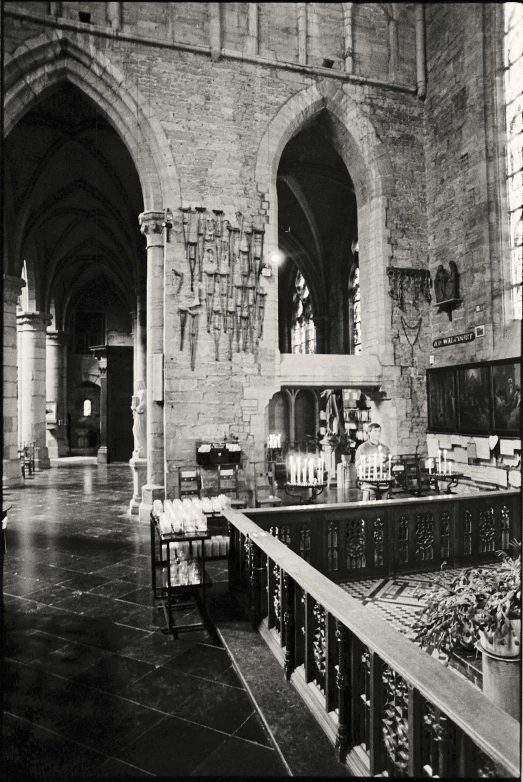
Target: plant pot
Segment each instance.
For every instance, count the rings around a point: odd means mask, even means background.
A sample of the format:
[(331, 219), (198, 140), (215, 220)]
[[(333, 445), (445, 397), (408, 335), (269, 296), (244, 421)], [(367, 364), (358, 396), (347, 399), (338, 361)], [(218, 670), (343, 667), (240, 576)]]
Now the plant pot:
[(495, 633), (487, 635), (484, 631), (479, 631), (481, 646), (483, 650), (497, 657), (502, 657), (511, 658), (520, 656), (521, 652), (521, 619), (510, 620), (511, 627), (509, 633), (502, 637)]
[(478, 641), (477, 647), (482, 653), (482, 674), (483, 680), (482, 691), (486, 698), (492, 703), (506, 712), (516, 720), (521, 720), (521, 661), (519, 657), (497, 657), (485, 651)]

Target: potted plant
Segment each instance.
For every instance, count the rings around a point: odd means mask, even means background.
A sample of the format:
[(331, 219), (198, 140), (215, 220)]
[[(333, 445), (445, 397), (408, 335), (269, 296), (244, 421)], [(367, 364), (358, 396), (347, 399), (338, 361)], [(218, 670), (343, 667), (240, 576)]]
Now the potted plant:
[(438, 577), (426, 593), (427, 605), (419, 614), (412, 628), (415, 633), (414, 639), (425, 648), (433, 648), (450, 656), (459, 645), (472, 648), (475, 644), (483, 653), (483, 692), (491, 700), (517, 718), (520, 710), (519, 697), (515, 698), (514, 694), (519, 692), (519, 665), (510, 665), (510, 675), (508, 669), (500, 667), (500, 661), (515, 662), (520, 658), (521, 642), (521, 544), (515, 541), (511, 544), (515, 551), (515, 556), (511, 557), (505, 552), (498, 552), (501, 561), (490, 566), (465, 568), (453, 578)]

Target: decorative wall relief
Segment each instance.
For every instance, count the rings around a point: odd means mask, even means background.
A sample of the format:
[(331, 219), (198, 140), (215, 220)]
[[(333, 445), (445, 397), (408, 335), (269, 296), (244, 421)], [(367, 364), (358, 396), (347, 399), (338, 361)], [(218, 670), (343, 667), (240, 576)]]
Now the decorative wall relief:
[[(432, 281), (428, 270), (423, 269), (396, 267), (387, 267), (387, 273), (389, 280), (389, 294), (393, 302), (391, 317), (391, 328), (394, 329), (394, 322), (396, 314), (397, 341), (401, 339), (401, 333), (410, 348), (410, 360), (414, 365), (414, 347), (419, 341), (423, 318), (422, 313), (422, 306), (424, 302), (430, 304), (432, 300), (431, 289)], [(398, 363), (405, 363), (403, 358), (397, 356)]]
[[(204, 315), (207, 332), (213, 335), (215, 360), (224, 358), (221, 342), (222, 333), (226, 335), (225, 343), (228, 361), (232, 361), (233, 352), (248, 352), (255, 353), (262, 336), (266, 293), (260, 285), (260, 276), (264, 267), (263, 255), (264, 223), (247, 220), (241, 212), (235, 214), (235, 225), (226, 219), (222, 210), (209, 211), (204, 207), (180, 207), (181, 219), (181, 236), (189, 269), (189, 283), (186, 287), (187, 300), (179, 305), (180, 321), (180, 350), (184, 350), (187, 315), (191, 316), (189, 339), (191, 355), (191, 369), (195, 367), (197, 339), (200, 313)], [(177, 291), (183, 287), (183, 278)]]
[(432, 298), (430, 290), (432, 283), (429, 271), (423, 269), (396, 267), (388, 267), (387, 271), (390, 287), (389, 294), (397, 306), (404, 312), (406, 311), (406, 305), (409, 304), (419, 310), (422, 299), (431, 304)]

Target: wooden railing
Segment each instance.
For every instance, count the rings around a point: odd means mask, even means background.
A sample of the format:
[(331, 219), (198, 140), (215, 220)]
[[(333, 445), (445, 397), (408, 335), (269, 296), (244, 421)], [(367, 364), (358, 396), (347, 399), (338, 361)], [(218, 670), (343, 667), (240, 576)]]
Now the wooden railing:
[(487, 777), (519, 776), (519, 723), (488, 701), (483, 694), (370, 612), (296, 553), (239, 511), (225, 511), (230, 533), (229, 570), (230, 589), (243, 601), (253, 622), (283, 666), (285, 677), (292, 681), (334, 744), (338, 759), (355, 775)]
[(384, 576), (439, 569), (444, 562), (448, 568), (476, 564), (493, 559), (497, 550), (509, 551), (509, 541), (515, 538), (521, 540), (521, 496), (518, 490), (468, 495), (445, 495), (375, 502), (276, 508), (248, 509), (244, 514), (265, 531), (269, 531), (318, 570), (336, 582), (379, 576)]

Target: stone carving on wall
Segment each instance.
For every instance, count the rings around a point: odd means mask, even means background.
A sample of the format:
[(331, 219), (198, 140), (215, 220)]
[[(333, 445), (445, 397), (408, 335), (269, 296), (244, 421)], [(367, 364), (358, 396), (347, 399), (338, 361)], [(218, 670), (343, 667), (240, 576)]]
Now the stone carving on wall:
[(430, 304), (432, 300), (430, 289), (432, 284), (429, 271), (423, 269), (396, 267), (388, 267), (387, 271), (390, 287), (389, 294), (398, 308), (404, 312), (406, 311), (406, 305), (409, 304), (419, 310), (422, 299)]
[(136, 458), (146, 458), (147, 447), (146, 426), (146, 391), (144, 381), (138, 380), (136, 384), (136, 395), (133, 395), (131, 407), (134, 420), (133, 424), (134, 448), (134, 454)]
[[(189, 268), (190, 292), (186, 301), (179, 305), (180, 325), (180, 351), (184, 349), (188, 315), (190, 316), (189, 341), (191, 356), (191, 369), (195, 367), (199, 320), (199, 314), (204, 315), (207, 332), (213, 335), (215, 360), (220, 361), (220, 346), (222, 334), (226, 335), (227, 357), (231, 362), (234, 350), (255, 353), (263, 331), (266, 292), (260, 285), (260, 277), (265, 264), (263, 260), (264, 224), (260, 219), (248, 220), (240, 211), (235, 214), (235, 225), (226, 219), (223, 210), (208, 210), (204, 207), (180, 207), (181, 219), (174, 218), (185, 249), (185, 255)], [(177, 291), (183, 290), (183, 274)]]
[[(414, 347), (418, 342), (422, 324), (422, 318), (421, 309), (424, 302), (430, 304), (432, 300), (431, 289), (432, 282), (429, 271), (424, 269), (397, 267), (387, 267), (387, 273), (389, 280), (389, 294), (393, 302), (391, 317), (391, 328), (394, 328), (394, 319), (395, 313), (399, 314), (399, 322), (405, 338), (410, 347), (412, 364), (414, 361)], [(396, 339), (400, 339), (400, 333), (398, 328)]]

